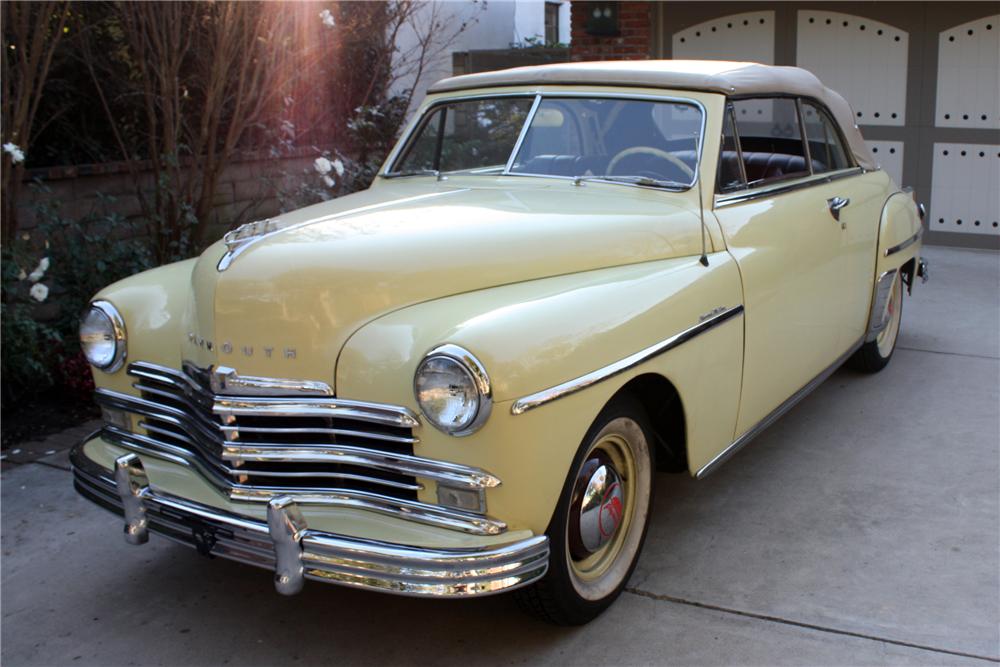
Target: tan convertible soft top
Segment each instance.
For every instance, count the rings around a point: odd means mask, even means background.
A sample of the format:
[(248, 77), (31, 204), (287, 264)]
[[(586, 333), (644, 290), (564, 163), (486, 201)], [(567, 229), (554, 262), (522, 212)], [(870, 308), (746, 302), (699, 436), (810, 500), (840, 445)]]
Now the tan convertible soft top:
[(488, 87), (555, 84), (633, 86), (714, 92), (729, 95), (791, 94), (815, 98), (827, 106), (842, 129), (858, 164), (867, 169), (876, 169), (876, 164), (855, 123), (853, 112), (844, 98), (827, 87), (811, 72), (797, 67), (773, 66), (744, 62), (681, 60), (636, 60), (569, 63), (516, 68), (447, 78), (435, 83), (427, 92), (434, 93)]

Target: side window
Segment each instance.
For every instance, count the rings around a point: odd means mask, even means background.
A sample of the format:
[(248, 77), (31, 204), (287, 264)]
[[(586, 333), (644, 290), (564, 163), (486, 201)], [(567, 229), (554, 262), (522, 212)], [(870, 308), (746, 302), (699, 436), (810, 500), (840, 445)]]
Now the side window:
[(730, 104), (725, 112), (723, 126), (721, 148), (719, 160), (719, 166), (718, 187), (720, 192), (725, 193), (740, 189), (746, 186), (746, 181), (743, 174), (733, 119), (733, 110)]
[(733, 108), (746, 179), (748, 187), (766, 185), (772, 182), (810, 175), (810, 169), (806, 159), (805, 147), (800, 126), (796, 101), (790, 98), (755, 98), (734, 100)]
[(820, 173), (844, 169), (851, 166), (835, 125), (826, 112), (809, 102), (803, 101), (802, 106), (803, 119), (814, 173)]

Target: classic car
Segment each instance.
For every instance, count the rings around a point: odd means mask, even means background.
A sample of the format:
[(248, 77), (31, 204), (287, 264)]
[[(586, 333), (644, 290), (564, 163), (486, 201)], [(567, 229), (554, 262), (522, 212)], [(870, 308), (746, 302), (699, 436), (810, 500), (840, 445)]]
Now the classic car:
[(654, 483), (670, 483), (665, 471), (707, 476), (845, 362), (872, 373), (889, 363), (900, 328), (904, 292), (928, 272), (919, 255), (923, 209), (874, 162), (845, 100), (802, 69), (730, 62), (648, 61), (559, 64), (453, 77), (435, 84), (368, 190), (236, 228), (200, 256), (134, 276), (101, 290), (81, 320), (80, 341), (93, 369), (104, 426), (72, 451), (76, 489), (87, 498), (123, 516), (126, 541), (138, 545), (152, 532), (216, 556), (273, 569), (278, 592), (294, 594), (309, 580), (414, 596), (467, 597), (514, 590), (525, 608), (554, 623), (581, 624), (595, 617), (618, 597), (637, 562), (649, 521)]

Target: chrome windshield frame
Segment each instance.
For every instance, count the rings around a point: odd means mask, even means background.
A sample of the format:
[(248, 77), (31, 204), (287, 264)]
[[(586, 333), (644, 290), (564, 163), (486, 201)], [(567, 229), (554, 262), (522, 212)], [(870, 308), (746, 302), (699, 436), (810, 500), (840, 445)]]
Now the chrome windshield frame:
[[(441, 105), (471, 100), (518, 97), (533, 98), (533, 102), (503, 170), (489, 175), (546, 178), (573, 182), (574, 177), (549, 174), (535, 174), (511, 171), (514, 163), (540, 104), (546, 97), (556, 99), (567, 98), (614, 99), (684, 104), (696, 107), (701, 116), (696, 144), (696, 162), (694, 166), (694, 180), (683, 190), (666, 190), (670, 192), (685, 192), (697, 187), (703, 160), (707, 122), (707, 110), (703, 103), (697, 99), (669, 94), (638, 93), (601, 91), (597, 92), (550, 90), (527, 90), (523, 91), (490, 92), (440, 97), (427, 106), (394, 147), (378, 175), (383, 178), (395, 176), (393, 168), (403, 155), (415, 136), (425, 125), (425, 119)], [(660, 187), (609, 180), (594, 179), (594, 182), (664, 191)], [(457, 170), (448, 172), (440, 171), (440, 178), (451, 174), (476, 175), (472, 170)]]

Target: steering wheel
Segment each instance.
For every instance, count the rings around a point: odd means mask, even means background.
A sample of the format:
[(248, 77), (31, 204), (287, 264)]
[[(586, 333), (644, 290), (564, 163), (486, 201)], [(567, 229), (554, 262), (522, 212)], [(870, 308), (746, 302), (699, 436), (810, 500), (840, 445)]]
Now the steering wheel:
[(613, 174), (615, 167), (624, 159), (632, 155), (645, 154), (666, 160), (681, 170), (688, 178), (694, 178), (694, 170), (675, 155), (657, 148), (648, 146), (634, 146), (621, 151), (614, 156), (609, 163), (607, 169), (607, 174)]

